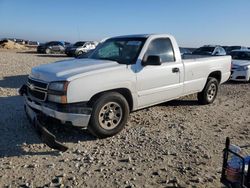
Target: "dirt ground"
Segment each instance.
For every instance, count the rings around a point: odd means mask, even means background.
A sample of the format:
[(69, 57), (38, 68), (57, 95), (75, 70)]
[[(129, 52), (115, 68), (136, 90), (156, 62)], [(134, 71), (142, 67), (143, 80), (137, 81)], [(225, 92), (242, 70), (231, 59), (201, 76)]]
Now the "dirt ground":
[(195, 94), (190, 96), (131, 113), (129, 121), (125, 129), (119, 134), (113, 137), (104, 139), (97, 139), (84, 130), (80, 130), (56, 124), (49, 125), (59, 139), (71, 149), (64, 153), (53, 150), (42, 143), (33, 128), (29, 123), (24, 113), (22, 97), (18, 96), (17, 90), (26, 80), (31, 68), (38, 65), (68, 58), (63, 55), (41, 55), (30, 52), (0, 50), (0, 187), (124, 187), (220, 187), (220, 177), (222, 162), (222, 152), (227, 135), (231, 138), (233, 143), (241, 145), (250, 144), (250, 83), (235, 83), (229, 82), (221, 86), (217, 99), (213, 104), (204, 106), (198, 105)]

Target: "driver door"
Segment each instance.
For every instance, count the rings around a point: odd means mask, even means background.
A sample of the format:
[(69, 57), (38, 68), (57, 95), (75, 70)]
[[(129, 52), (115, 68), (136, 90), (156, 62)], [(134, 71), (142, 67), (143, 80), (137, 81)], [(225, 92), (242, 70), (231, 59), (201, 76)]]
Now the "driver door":
[(155, 55), (160, 57), (161, 61), (161, 65), (152, 65), (142, 66), (140, 70), (137, 73), (137, 80), (138, 102), (138, 107), (141, 108), (148, 106), (166, 101), (181, 96), (183, 89), (183, 84), (181, 81), (181, 74), (183, 74), (183, 66), (182, 61), (176, 61), (175, 59), (173, 47), (170, 38), (156, 38), (151, 41), (146, 52), (144, 56), (144, 60), (150, 55)]

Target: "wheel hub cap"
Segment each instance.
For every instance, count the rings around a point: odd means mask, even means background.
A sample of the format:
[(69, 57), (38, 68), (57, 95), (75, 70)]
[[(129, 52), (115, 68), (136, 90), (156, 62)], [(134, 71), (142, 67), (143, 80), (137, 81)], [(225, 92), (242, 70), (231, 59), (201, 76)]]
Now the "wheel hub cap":
[(216, 86), (215, 84), (211, 84), (208, 89), (207, 94), (209, 100), (211, 100), (215, 97), (216, 93), (216, 89), (217, 91)]
[(102, 128), (108, 130), (115, 129), (113, 128), (117, 127), (120, 122), (122, 118), (122, 109), (120, 105), (118, 103), (114, 102), (108, 102), (110, 103), (106, 103), (101, 109), (99, 113), (99, 122)]

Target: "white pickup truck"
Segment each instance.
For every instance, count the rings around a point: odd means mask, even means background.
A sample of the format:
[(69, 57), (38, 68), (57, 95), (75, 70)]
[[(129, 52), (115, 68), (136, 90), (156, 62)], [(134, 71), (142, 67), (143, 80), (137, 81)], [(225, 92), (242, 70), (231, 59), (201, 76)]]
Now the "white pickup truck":
[(70, 124), (77, 127), (88, 128), (91, 133), (100, 138), (111, 136), (122, 130), (126, 123), (130, 112), (184, 96), (189, 94), (198, 93), (198, 100), (200, 104), (210, 104), (215, 100), (218, 90), (219, 85), (227, 81), (230, 76), (231, 60), (231, 56), (209, 57), (205, 57), (195, 58), (189, 55), (187, 59), (182, 59), (180, 53), (176, 40), (172, 36), (164, 34), (148, 34), (143, 35), (138, 35), (114, 37), (106, 40), (96, 48), (94, 52), (87, 58), (82, 59), (78, 58), (74, 59), (61, 61), (54, 63), (42, 65), (33, 68), (26, 84), (20, 89), (20, 93), (24, 96), (25, 109), (32, 121), (38, 113), (47, 116), (52, 117), (66, 124)]

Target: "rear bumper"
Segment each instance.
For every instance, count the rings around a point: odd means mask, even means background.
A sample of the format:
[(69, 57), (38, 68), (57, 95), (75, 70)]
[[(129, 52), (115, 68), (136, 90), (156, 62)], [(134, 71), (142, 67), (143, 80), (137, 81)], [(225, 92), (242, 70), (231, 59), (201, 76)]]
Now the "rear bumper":
[(235, 70), (233, 70), (231, 75), (230, 80), (237, 81), (249, 81), (250, 77), (250, 71), (248, 70), (241, 71)]

